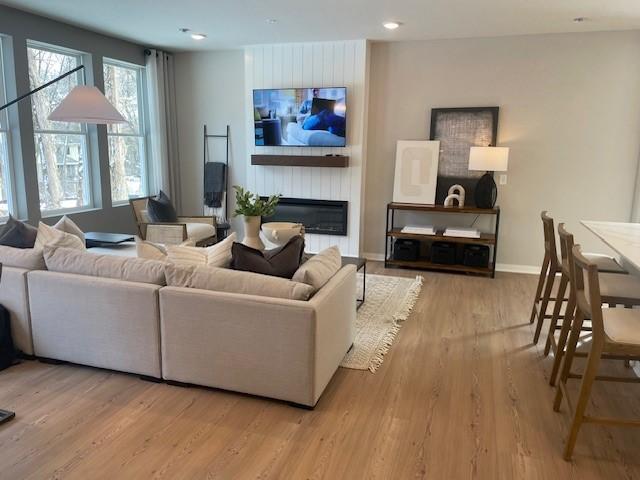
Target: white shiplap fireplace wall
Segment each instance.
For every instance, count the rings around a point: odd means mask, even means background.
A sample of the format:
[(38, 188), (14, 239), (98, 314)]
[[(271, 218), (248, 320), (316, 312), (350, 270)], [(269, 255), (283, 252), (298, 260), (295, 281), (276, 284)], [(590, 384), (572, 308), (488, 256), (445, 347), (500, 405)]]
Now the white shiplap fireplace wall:
[[(360, 254), (364, 191), (364, 171), (366, 155), (366, 132), (368, 93), (368, 44), (366, 40), (333, 42), (261, 45), (245, 47), (245, 81), (247, 114), (247, 185), (249, 189), (262, 195), (277, 194), (287, 197), (327, 200), (341, 200), (349, 202), (348, 236), (306, 235), (307, 251), (314, 252), (337, 244), (344, 255), (354, 256)], [(253, 103), (252, 96), (253, 89), (270, 88), (327, 87), (347, 87), (347, 148), (258, 147), (254, 145)], [(341, 154), (350, 156), (349, 168), (251, 166), (250, 155), (255, 153), (294, 155), (316, 155)]]

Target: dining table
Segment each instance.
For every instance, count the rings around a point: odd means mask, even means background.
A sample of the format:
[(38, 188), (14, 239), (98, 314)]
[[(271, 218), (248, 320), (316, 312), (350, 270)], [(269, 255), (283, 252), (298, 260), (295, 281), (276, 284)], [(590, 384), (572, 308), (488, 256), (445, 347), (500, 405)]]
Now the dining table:
[(623, 263), (628, 264), (640, 273), (640, 223), (613, 222), (605, 221), (590, 221), (582, 220), (581, 224), (600, 239), (623, 259)]

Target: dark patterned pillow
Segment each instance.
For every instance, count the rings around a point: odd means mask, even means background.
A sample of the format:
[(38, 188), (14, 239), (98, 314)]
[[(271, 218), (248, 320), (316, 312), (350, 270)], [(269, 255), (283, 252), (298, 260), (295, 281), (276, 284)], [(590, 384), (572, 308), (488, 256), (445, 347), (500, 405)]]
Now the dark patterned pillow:
[(35, 247), (34, 246), (37, 234), (37, 228), (15, 219), (11, 215), (5, 225), (0, 228), (0, 245), (8, 246), (16, 248), (26, 249)]
[(169, 222), (174, 223), (178, 221), (176, 211), (168, 196), (161, 190), (157, 198), (149, 198), (147, 209), (148, 214), (152, 222)]
[(304, 251), (304, 239), (300, 236), (294, 236), (284, 246), (271, 250), (263, 252), (244, 245), (240, 243), (234, 243), (232, 247), (232, 260), (231, 267), (235, 270), (247, 271), (257, 273), (281, 277), (291, 279), (299, 267), (301, 262)]

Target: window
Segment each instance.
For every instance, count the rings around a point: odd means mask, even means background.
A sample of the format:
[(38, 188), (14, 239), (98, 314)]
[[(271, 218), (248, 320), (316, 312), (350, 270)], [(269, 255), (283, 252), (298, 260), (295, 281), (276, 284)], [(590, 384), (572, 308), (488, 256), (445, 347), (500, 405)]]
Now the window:
[[(0, 220), (4, 220), (8, 217), (10, 213), (14, 213), (12, 187), (13, 182), (11, 165), (12, 166), (10, 154), (11, 152), (8, 119), (8, 111), (6, 109), (0, 112)], [(3, 48), (4, 46), (2, 37), (0, 37), (0, 106), (5, 104), (7, 100), (4, 65)]]
[[(88, 151), (87, 124), (49, 121), (48, 116), (75, 86), (84, 83), (82, 70), (38, 92), (31, 97), (41, 212), (50, 213), (85, 208), (92, 206)], [(30, 43), (28, 49), (29, 81), (32, 89), (48, 82), (82, 64), (82, 55), (76, 52), (38, 44)]]
[(130, 198), (145, 196), (148, 190), (147, 185), (146, 132), (143, 97), (143, 68), (111, 60), (104, 60), (104, 74), (105, 96), (126, 119), (127, 123), (108, 125), (108, 134), (112, 203), (126, 202)]

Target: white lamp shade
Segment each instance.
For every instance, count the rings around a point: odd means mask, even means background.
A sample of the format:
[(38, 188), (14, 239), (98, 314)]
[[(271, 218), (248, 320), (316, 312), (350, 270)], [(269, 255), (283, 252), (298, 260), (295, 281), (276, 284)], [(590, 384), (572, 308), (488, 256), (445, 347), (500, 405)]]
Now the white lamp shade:
[(126, 120), (107, 99), (98, 88), (91, 86), (82, 86), (75, 86), (71, 91), (55, 109), (51, 113), (48, 118), (50, 121), (71, 122), (94, 124), (104, 124), (125, 123)]
[(509, 147), (470, 147), (469, 166), (469, 170), (476, 171), (507, 171), (509, 151)]

